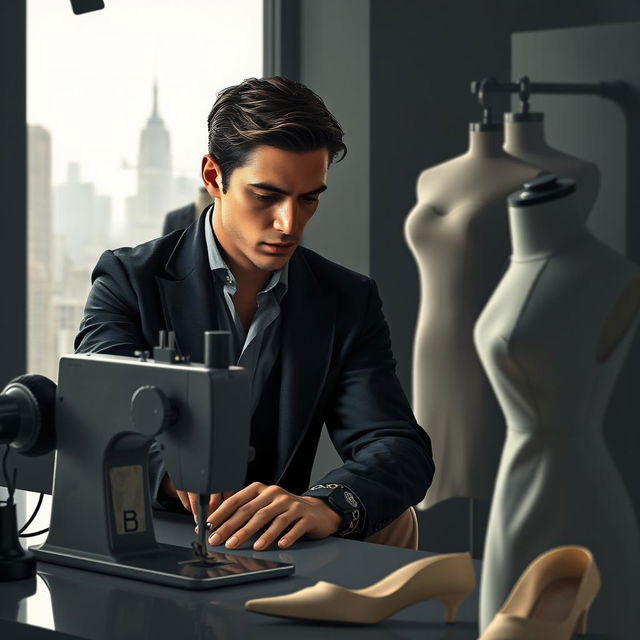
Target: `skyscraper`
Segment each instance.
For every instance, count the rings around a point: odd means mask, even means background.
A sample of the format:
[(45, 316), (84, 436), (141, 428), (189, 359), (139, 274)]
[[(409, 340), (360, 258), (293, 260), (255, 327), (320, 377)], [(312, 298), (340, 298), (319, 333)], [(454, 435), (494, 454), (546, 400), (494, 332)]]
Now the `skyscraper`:
[(54, 231), (64, 239), (64, 249), (67, 257), (76, 267), (95, 263), (97, 247), (104, 249), (110, 242), (111, 201), (109, 197), (97, 194), (94, 183), (81, 180), (80, 164), (71, 161), (68, 166), (66, 182), (56, 186), (54, 190)]
[(95, 188), (93, 183), (81, 181), (80, 164), (72, 162), (68, 164), (67, 181), (56, 186), (54, 190), (54, 230), (63, 237), (66, 256), (75, 264), (79, 264), (83, 260), (85, 248), (90, 238), (91, 222), (94, 214)]
[(129, 235), (126, 239), (127, 243), (133, 245), (152, 239), (160, 235), (163, 217), (171, 206), (172, 170), (170, 136), (158, 111), (158, 90), (157, 83), (153, 84), (153, 106), (151, 115), (141, 133), (137, 166), (137, 194), (127, 199), (126, 213)]
[(52, 205), (51, 172), (51, 136), (45, 128), (39, 125), (28, 125), (28, 132), (28, 284), (28, 367), (29, 371), (55, 378), (57, 367), (57, 354), (55, 350), (50, 278), (52, 225), (51, 218)]

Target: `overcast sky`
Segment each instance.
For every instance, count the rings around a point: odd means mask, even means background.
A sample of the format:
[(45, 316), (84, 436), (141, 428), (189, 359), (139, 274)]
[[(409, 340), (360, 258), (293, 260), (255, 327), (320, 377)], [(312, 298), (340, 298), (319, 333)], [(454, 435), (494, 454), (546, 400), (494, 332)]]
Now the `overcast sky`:
[(136, 164), (140, 132), (151, 112), (153, 79), (157, 77), (159, 89), (159, 112), (170, 132), (174, 169), (194, 178), (198, 178), (200, 159), (206, 151), (206, 117), (218, 91), (247, 77), (262, 75), (262, 0), (105, 0), (105, 10), (74, 16), (69, 0), (28, 0), (28, 87), (27, 100), (28, 122), (45, 126), (52, 133), (53, 181), (55, 185), (66, 179), (67, 163), (73, 161), (81, 163), (84, 180), (96, 183), (99, 192), (114, 196), (114, 213), (117, 219), (122, 216), (122, 197), (135, 186), (135, 172), (121, 169), (123, 158), (131, 165)]

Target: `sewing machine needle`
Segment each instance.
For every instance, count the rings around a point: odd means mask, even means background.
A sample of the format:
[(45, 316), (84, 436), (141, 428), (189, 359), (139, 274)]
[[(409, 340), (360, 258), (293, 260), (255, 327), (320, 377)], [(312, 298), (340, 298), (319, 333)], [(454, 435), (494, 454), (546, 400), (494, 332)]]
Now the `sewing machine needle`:
[(206, 525), (207, 523), (209, 499), (209, 494), (199, 494), (198, 499), (198, 541), (203, 554), (207, 554), (207, 540), (208, 530)]

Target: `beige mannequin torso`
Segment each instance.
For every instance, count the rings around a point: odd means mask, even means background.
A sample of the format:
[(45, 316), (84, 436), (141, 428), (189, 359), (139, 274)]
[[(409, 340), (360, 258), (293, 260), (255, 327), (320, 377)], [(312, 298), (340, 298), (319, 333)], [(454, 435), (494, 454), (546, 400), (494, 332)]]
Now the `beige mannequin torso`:
[(490, 497), (504, 434), (504, 424), (497, 404), (478, 360), (472, 340), (474, 323), (503, 273), (509, 253), (509, 237), (506, 201), (507, 195), (538, 174), (539, 169), (510, 156), (502, 150), (502, 136), (500, 131), (471, 131), (469, 152), (423, 172), (417, 183), (418, 201), (406, 220), (405, 231), (408, 244), (416, 260), (420, 278), (421, 298), (413, 352), (413, 407), (419, 424), (424, 425), (432, 438), (435, 462), (439, 472), (422, 506), (430, 506), (443, 499), (454, 496)]
[(595, 164), (578, 158), (562, 152), (549, 146), (545, 140), (543, 114), (528, 114), (533, 120), (520, 121), (521, 114), (505, 113), (505, 141), (504, 148), (509, 154), (558, 176), (571, 178), (575, 180), (577, 185), (576, 199), (579, 207), (587, 216), (592, 208), (598, 195), (600, 182), (600, 172)]

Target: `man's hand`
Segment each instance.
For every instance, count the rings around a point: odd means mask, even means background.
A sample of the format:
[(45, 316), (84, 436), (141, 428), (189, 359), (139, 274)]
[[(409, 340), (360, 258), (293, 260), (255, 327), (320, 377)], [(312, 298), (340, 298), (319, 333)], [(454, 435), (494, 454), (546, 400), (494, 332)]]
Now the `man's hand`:
[[(161, 490), (165, 495), (178, 498), (185, 509), (193, 514), (195, 520), (197, 523), (197, 516), (198, 494), (182, 491), (176, 489), (168, 474), (165, 474), (161, 484)], [(236, 492), (227, 492), (223, 493), (211, 494), (208, 507), (208, 515), (214, 512), (224, 500), (233, 495)]]
[(278, 548), (287, 548), (303, 535), (316, 539), (324, 538), (336, 532), (340, 525), (341, 517), (320, 499), (311, 497), (294, 495), (275, 485), (267, 485), (255, 482), (222, 502), (208, 518), (212, 531), (209, 540), (209, 544), (216, 545), (224, 543), (227, 548), (236, 548), (261, 529), (266, 529), (253, 545), (254, 550), (265, 549), (288, 529), (278, 541)]

